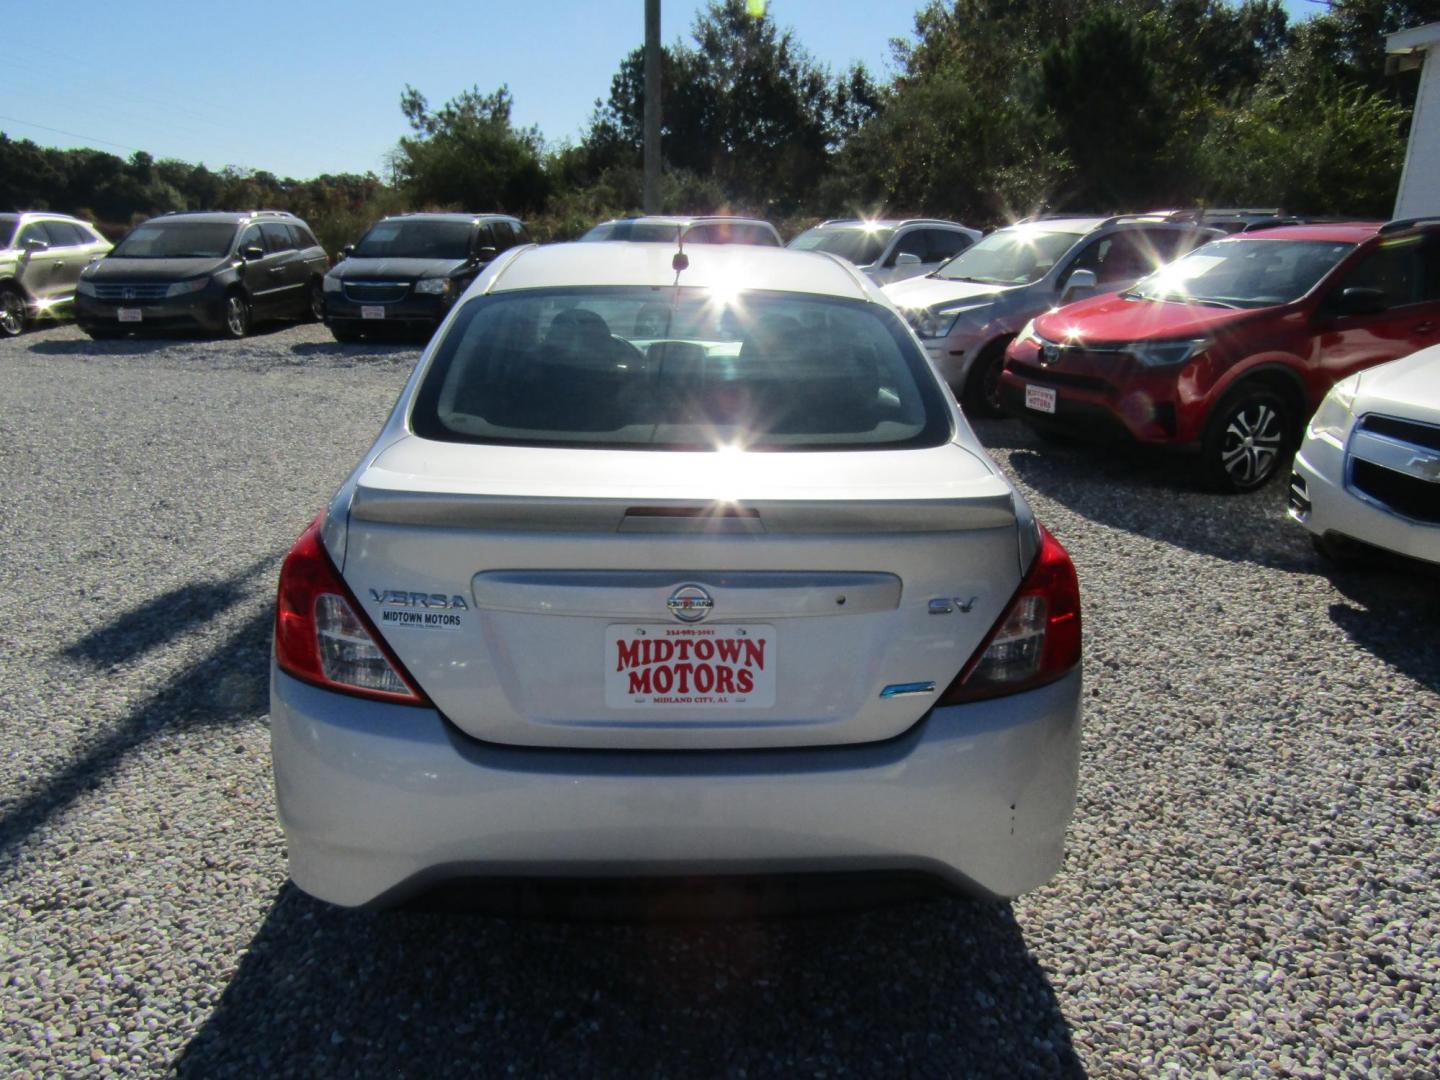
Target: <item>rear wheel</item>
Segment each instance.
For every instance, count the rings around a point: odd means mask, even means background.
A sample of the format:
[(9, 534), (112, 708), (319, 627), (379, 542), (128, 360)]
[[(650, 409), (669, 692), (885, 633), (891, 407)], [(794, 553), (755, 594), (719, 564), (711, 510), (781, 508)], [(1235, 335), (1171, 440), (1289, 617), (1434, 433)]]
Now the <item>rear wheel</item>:
[(1257, 385), (1238, 389), (1223, 400), (1210, 419), (1202, 443), (1200, 465), (1202, 480), (1212, 490), (1227, 493), (1243, 493), (1256, 490), (1272, 480), (1277, 473), (1292, 434), (1293, 422), (1289, 403), (1282, 395), (1268, 387)]
[(1000, 400), (1000, 382), (1009, 338), (988, 345), (977, 357), (967, 377), (964, 389), (964, 401), (978, 416), (999, 417), (1003, 415)]
[(249, 332), (251, 320), (250, 306), (242, 293), (236, 291), (227, 295), (224, 302), (222, 326), (222, 336), (233, 339), (243, 339)]
[(19, 291), (12, 287), (0, 288), (0, 337), (14, 337), (22, 333), (28, 322), (28, 313), (24, 297)]
[(322, 283), (320, 279), (312, 279), (309, 291), (308, 305), (305, 315), (307, 321), (316, 322), (322, 321), (325, 313), (325, 303)]

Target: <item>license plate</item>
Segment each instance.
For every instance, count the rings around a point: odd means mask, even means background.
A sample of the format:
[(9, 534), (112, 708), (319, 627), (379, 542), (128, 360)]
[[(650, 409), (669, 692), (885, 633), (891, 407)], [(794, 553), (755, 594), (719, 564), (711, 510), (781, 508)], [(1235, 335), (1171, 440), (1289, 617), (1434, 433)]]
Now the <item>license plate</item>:
[(612, 624), (606, 629), (604, 669), (606, 706), (612, 709), (678, 708), (711, 711), (772, 707), (775, 703), (776, 635), (772, 625), (687, 626)]
[(142, 311), (138, 308), (122, 308), (117, 308), (117, 318), (120, 323), (138, 323), (142, 322)]
[(1057, 401), (1057, 394), (1054, 389), (1028, 384), (1025, 388), (1025, 404), (1027, 408), (1051, 414), (1056, 413)]
[(383, 306), (374, 305), (376, 306), (367, 305), (361, 307), (361, 313), (362, 319), (369, 320), (383, 320), (385, 317), (385, 310)]

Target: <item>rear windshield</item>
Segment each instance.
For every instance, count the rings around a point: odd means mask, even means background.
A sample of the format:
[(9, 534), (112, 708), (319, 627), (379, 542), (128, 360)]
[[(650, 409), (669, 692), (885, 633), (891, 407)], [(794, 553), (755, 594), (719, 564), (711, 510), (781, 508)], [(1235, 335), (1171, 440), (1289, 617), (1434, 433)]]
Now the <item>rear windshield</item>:
[(1196, 250), (1141, 280), (1125, 295), (1154, 300), (1170, 300), (1233, 308), (1262, 307), (1291, 302), (1306, 293), (1356, 245), (1344, 242), (1233, 238), (1215, 241)]
[(789, 245), (792, 249), (831, 253), (859, 266), (872, 265), (880, 256), (894, 228), (831, 228), (811, 229), (794, 238)]
[(714, 222), (694, 225), (685, 230), (685, 242), (699, 244), (734, 244), (764, 246), (780, 246), (777, 238), (771, 230), (761, 225), (746, 223)]
[(228, 222), (194, 222), (170, 221), (145, 223), (132, 230), (111, 253), (112, 257), (145, 258), (221, 258), (227, 254), (236, 231), (236, 225)]
[(877, 304), (785, 293), (755, 292), (722, 296), (707, 289), (639, 287), (531, 290), (476, 298), (459, 311), (422, 382), (410, 419), (420, 437), (447, 441), (676, 450), (785, 450), (874, 449), (941, 445), (951, 437), (949, 408), (939, 384), (897, 316)]
[(681, 226), (673, 223), (639, 222), (621, 220), (597, 225), (581, 237), (581, 241), (591, 242), (598, 241), (619, 241), (649, 243), (675, 243)]
[(469, 257), (469, 247), (474, 227), (468, 222), (428, 221), (382, 221), (371, 228), (354, 248), (353, 256), (360, 258), (410, 258), (448, 260), (463, 260)]

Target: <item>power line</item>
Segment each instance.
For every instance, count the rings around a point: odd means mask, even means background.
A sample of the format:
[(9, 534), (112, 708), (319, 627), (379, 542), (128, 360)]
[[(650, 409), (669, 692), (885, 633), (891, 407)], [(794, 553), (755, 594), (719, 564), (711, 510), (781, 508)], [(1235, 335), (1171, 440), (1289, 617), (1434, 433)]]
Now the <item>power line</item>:
[(87, 135), (54, 128), (12, 117), (0, 115), (0, 121), (20, 124), (24, 126), (83, 140), (93, 143), (98, 143), (138, 153), (139, 148)]

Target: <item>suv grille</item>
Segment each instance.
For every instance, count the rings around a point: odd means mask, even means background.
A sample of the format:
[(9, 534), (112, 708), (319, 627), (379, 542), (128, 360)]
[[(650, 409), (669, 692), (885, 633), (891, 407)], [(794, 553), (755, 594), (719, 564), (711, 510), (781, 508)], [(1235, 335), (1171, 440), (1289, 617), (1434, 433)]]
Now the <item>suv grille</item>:
[(1364, 418), (1359, 425), (1361, 430), (1368, 431), (1395, 439), (1440, 452), (1440, 428), (1430, 425), (1400, 418), (1370, 415)]
[(169, 287), (169, 283), (128, 283), (124, 284), (106, 283), (94, 284), (96, 298), (109, 302), (146, 302), (164, 299)]
[(1386, 508), (1415, 521), (1440, 524), (1440, 427), (1395, 417), (1366, 416), (1357, 427), (1350, 444), (1350, 479), (1354, 490)]
[(411, 286), (409, 282), (399, 281), (344, 281), (343, 290), (347, 299), (354, 302), (369, 303), (388, 303), (402, 300), (408, 295)]

